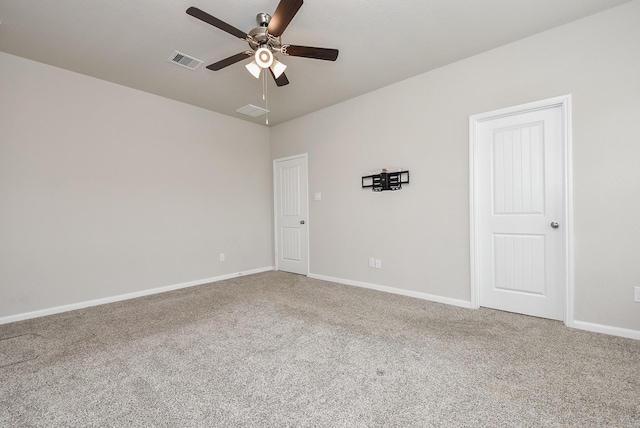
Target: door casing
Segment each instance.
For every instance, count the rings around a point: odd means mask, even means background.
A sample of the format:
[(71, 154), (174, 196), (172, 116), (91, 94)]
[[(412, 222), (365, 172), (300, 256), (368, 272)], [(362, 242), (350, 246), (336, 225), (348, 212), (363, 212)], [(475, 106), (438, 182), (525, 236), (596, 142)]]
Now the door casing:
[(574, 274), (573, 251), (572, 190), (572, 159), (571, 104), (571, 94), (560, 96), (470, 116), (469, 123), (470, 219), (470, 264), (471, 308), (478, 309), (480, 305), (480, 287), (478, 257), (478, 220), (479, 216), (478, 207), (478, 150), (479, 138), (478, 127), (481, 122), (542, 109), (554, 107), (560, 107), (562, 111), (563, 128), (562, 134), (564, 157), (564, 178), (563, 182), (564, 204), (564, 217), (561, 222), (566, 225), (563, 229), (565, 243), (563, 256), (566, 268), (564, 282), (565, 294), (564, 323), (569, 327), (573, 327), (574, 315)]

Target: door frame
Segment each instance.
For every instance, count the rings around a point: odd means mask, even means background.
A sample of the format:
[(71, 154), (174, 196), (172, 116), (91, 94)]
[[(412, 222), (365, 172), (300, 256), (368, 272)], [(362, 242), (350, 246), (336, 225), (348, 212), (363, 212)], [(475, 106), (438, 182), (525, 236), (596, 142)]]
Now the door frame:
[(278, 237), (278, 215), (277, 168), (277, 163), (287, 161), (298, 159), (303, 159), (307, 175), (306, 180), (307, 187), (304, 189), (305, 201), (302, 202), (306, 204), (307, 217), (306, 221), (307, 225), (304, 229), (307, 236), (307, 245), (305, 249), (306, 253), (307, 265), (306, 276), (308, 276), (310, 272), (310, 266), (311, 262), (310, 257), (310, 239), (309, 226), (310, 222), (309, 201), (309, 192), (308, 188), (309, 184), (308, 173), (308, 153), (301, 153), (303, 154), (294, 155), (273, 160), (273, 226), (274, 248), (274, 257), (275, 261), (274, 266), (275, 270), (279, 271), (279, 261), (278, 246), (279, 242)]
[(564, 218), (560, 220), (567, 226), (563, 227), (565, 244), (564, 260), (565, 268), (565, 293), (564, 322), (566, 326), (573, 327), (574, 321), (574, 274), (573, 229), (572, 186), (572, 119), (571, 94), (565, 95), (469, 116), (469, 173), (470, 181), (469, 185), (470, 205), (470, 269), (471, 309), (478, 309), (480, 305), (480, 289), (478, 257), (479, 228), (478, 221), (479, 217), (478, 206), (478, 165), (479, 123), (503, 117), (549, 108), (560, 107), (562, 112), (562, 134), (564, 158), (563, 188), (564, 204)]

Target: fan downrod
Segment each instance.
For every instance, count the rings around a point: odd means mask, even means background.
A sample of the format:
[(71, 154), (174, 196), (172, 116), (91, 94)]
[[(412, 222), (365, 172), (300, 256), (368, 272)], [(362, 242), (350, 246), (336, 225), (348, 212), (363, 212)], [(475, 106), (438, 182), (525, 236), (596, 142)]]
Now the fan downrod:
[(272, 16), (266, 13), (260, 13), (256, 15), (256, 20), (259, 26), (262, 27), (266, 27), (268, 26)]

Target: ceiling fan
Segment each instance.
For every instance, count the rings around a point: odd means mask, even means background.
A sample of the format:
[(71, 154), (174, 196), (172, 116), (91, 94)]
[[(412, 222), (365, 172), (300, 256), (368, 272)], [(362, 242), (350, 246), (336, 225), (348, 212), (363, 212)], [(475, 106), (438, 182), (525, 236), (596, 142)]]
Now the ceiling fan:
[(281, 39), (282, 34), (302, 5), (304, 0), (281, 0), (272, 16), (265, 13), (259, 13), (256, 17), (259, 26), (246, 33), (195, 7), (189, 7), (186, 13), (247, 42), (251, 49), (234, 55), (209, 65), (207, 69), (216, 71), (253, 56), (254, 60), (245, 66), (257, 79), (263, 69), (269, 69), (278, 87), (283, 86), (289, 83), (284, 71), (287, 66), (275, 59), (274, 52), (287, 56), (295, 56), (322, 60), (335, 61), (339, 53), (337, 49), (333, 49), (286, 44), (282, 44)]

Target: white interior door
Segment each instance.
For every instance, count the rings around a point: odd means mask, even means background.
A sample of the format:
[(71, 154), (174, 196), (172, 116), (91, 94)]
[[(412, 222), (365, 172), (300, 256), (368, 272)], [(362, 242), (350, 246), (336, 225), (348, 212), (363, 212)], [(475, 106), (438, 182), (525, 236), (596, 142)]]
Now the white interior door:
[(307, 155), (303, 155), (274, 161), (274, 177), (276, 248), (276, 269), (284, 271), (307, 275), (308, 271), (308, 212)]
[(559, 105), (479, 122), (477, 126), (477, 139), (475, 147), (477, 184), (475, 198), (477, 209), (476, 255), (480, 306), (558, 320), (564, 320), (566, 269), (565, 251), (566, 247), (565, 219), (564, 148), (563, 110)]

